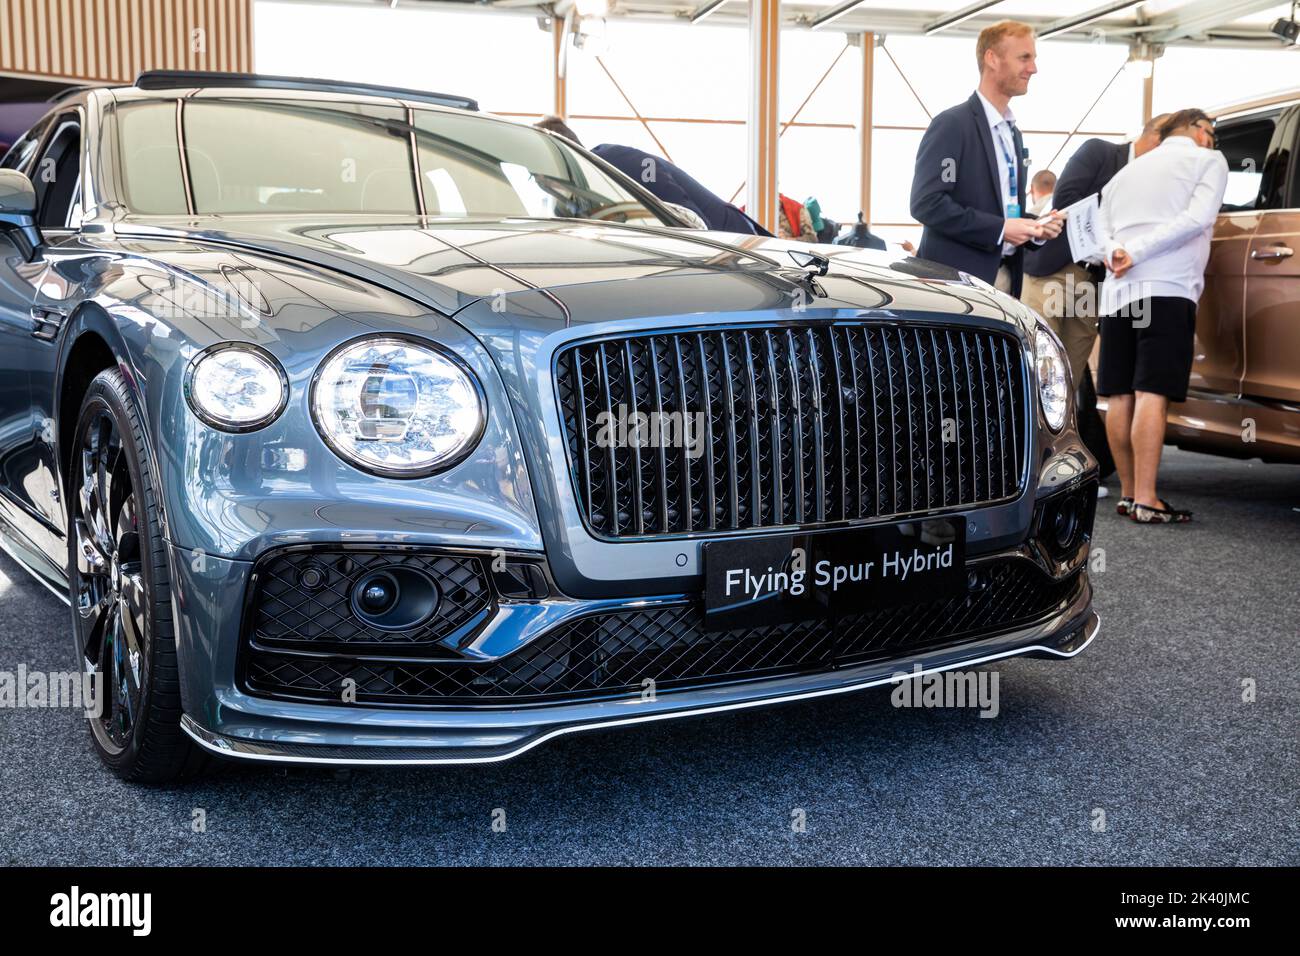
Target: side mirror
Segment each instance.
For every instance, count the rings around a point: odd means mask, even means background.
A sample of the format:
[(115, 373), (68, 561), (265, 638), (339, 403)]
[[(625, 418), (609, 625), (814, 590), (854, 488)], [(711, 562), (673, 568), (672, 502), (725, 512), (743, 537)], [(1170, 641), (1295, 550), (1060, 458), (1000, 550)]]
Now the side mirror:
[(678, 228), (684, 228), (704, 230), (709, 229), (708, 225), (698, 213), (688, 207), (675, 203), (664, 201), (664, 205), (680, 219), (684, 220), (686, 225)]
[(15, 233), (26, 259), (31, 258), (36, 248), (42, 244), (42, 238), (35, 221), (37, 201), (34, 185), (26, 175), (15, 170), (0, 170), (0, 229)]

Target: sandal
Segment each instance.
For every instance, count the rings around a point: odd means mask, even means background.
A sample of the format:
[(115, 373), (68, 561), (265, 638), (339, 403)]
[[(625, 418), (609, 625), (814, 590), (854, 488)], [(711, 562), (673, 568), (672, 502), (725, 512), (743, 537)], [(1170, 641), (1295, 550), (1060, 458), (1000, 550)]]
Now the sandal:
[(1130, 511), (1130, 519), (1138, 523), (1152, 524), (1187, 523), (1192, 519), (1192, 512), (1174, 508), (1165, 500), (1160, 499), (1161, 509), (1141, 504), (1133, 504)]
[(1129, 516), (1135, 500), (1131, 497), (1121, 497), (1116, 505), (1116, 513), (1122, 516)]

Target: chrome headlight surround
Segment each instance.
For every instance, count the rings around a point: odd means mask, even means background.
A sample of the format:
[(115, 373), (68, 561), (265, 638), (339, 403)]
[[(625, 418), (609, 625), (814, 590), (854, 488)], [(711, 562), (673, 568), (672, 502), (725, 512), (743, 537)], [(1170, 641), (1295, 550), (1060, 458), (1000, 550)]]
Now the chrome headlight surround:
[[(344, 461), (361, 470), (378, 476), (405, 479), (427, 477), (461, 462), (474, 450), (487, 425), (487, 401), (479, 379), (459, 357), (428, 341), (402, 335), (381, 333), (350, 340), (332, 350), (318, 366), (310, 385), (309, 406), (313, 423), (327, 446)], [(440, 378), (444, 388), (458, 392), (453, 413), (463, 420), (452, 429), (453, 440), (438, 451), (424, 446), (416, 462), (395, 462), (379, 451), (408, 441), (412, 427), (429, 428), (431, 414), (442, 410), (433, 391), (437, 386)], [(383, 404), (385, 398), (408, 405), (408, 415), (366, 415), (366, 404), (391, 410), (395, 406)], [(356, 364), (367, 353), (388, 353), (382, 363)], [(446, 425), (445, 421), (434, 418), (431, 423)]]
[[(183, 382), (183, 391), (191, 411), (204, 423), (218, 430), (235, 433), (249, 432), (264, 427), (277, 419), (287, 405), (289, 394), (288, 378), (281, 364), (267, 351), (250, 343), (222, 342), (205, 348), (194, 356), (187, 367)], [(263, 392), (263, 400), (241, 416), (234, 400), (237, 394), (231, 389), (224, 405), (214, 386), (220, 386), (220, 380), (212, 378), (223, 369), (240, 373), (246, 386), (250, 383)]]
[(1055, 433), (1060, 432), (1065, 424), (1070, 404), (1070, 375), (1068, 365), (1059, 345), (1051, 331), (1041, 321), (1036, 324), (1034, 339), (1035, 366), (1040, 409), (1049, 428)]

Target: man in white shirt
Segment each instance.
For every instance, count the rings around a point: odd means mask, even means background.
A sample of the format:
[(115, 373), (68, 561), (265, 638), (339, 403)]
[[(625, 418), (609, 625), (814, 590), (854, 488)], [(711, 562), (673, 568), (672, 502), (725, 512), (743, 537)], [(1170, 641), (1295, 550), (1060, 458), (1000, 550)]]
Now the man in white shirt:
[(1097, 394), (1109, 397), (1106, 421), (1108, 439), (1122, 484), (1121, 511), (1141, 523), (1181, 523), (1192, 515), (1174, 508), (1157, 495), (1156, 482), (1169, 403), (1185, 401), (1193, 357), (1196, 305), (1202, 292), (1212, 233), (1227, 185), (1228, 162), (1217, 150), (1212, 120), (1200, 110), (1185, 110), (1172, 114), (1161, 127), (1161, 145), (1125, 166), (1104, 189), (1099, 225), (1107, 238), (1107, 267), (1111, 273), (1101, 287), (1101, 342), (1097, 379)]

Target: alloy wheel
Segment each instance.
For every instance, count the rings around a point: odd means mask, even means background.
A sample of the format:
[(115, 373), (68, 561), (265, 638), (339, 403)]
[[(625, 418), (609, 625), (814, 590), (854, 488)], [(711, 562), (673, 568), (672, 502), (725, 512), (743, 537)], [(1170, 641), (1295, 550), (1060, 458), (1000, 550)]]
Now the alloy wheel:
[(125, 451), (115, 418), (105, 409), (100, 409), (84, 422), (76, 452), (74, 512), (75, 555), (74, 590), (79, 658), (84, 671), (95, 676), (99, 701), (91, 726), (102, 747), (115, 754), (127, 748), (141, 714), (146, 662), (147, 597), (143, 573), (140, 518)]

